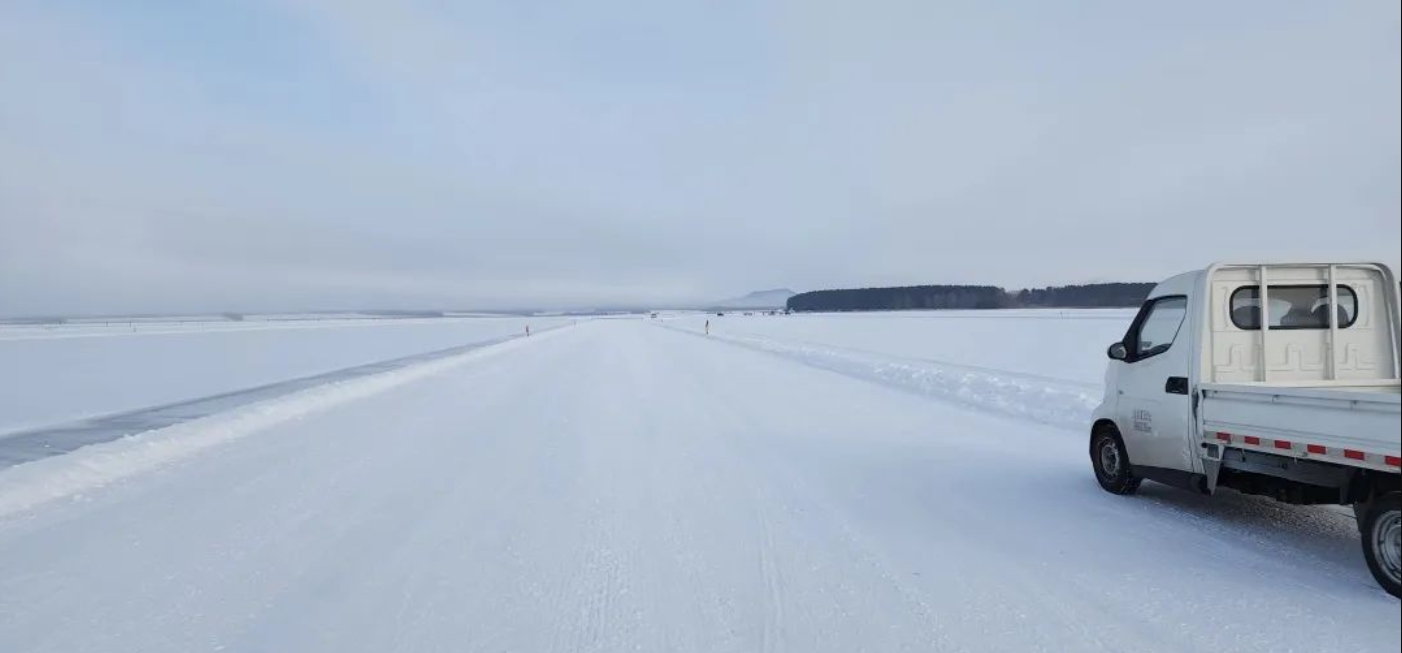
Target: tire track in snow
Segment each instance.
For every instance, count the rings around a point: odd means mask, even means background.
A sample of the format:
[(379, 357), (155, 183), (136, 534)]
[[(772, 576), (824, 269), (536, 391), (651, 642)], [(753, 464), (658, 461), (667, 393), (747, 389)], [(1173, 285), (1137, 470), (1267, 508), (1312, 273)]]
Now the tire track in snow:
[(705, 335), (686, 329), (664, 326), (673, 331), (767, 353), (817, 368), (949, 401), (965, 407), (992, 412), (1077, 431), (1084, 430), (1094, 409), (1101, 397), (1100, 385), (997, 369), (968, 366), (932, 360), (903, 358), (863, 351), (797, 341), (734, 335)]
[(776, 548), (772, 530), (773, 526), (765, 507), (766, 499), (760, 498), (755, 503), (756, 515), (760, 529), (759, 560), (766, 593), (766, 607), (763, 620), (762, 639), (762, 652), (767, 653), (782, 653), (785, 649), (783, 638), (784, 622), (784, 600), (782, 579), (774, 558)]
[[(743, 493), (751, 498), (760, 581), (759, 651), (813, 650), (822, 640), (811, 639), (827, 625), (840, 623), (862, 631), (871, 650), (953, 650), (958, 648), (932, 625), (941, 622), (934, 608), (850, 521), (839, 506), (826, 500), (826, 488), (814, 485), (769, 447), (746, 435), (768, 415), (754, 411), (750, 403), (737, 397), (735, 388), (700, 381), (723, 372), (712, 368), (686, 377), (689, 393), (709, 398), (704, 405), (728, 407), (705, 415), (711, 430), (727, 435), (717, 443), (727, 452), (733, 478), (746, 488)], [(888, 621), (855, 619), (854, 615), (879, 615), (898, 620), (895, 614), (915, 618), (921, 625), (912, 632), (895, 632)], [(860, 583), (873, 577), (880, 580), (874, 587)], [(828, 599), (816, 603), (810, 600), (815, 593)]]
[[(753, 488), (757, 512), (768, 506), (795, 506), (798, 513), (779, 512), (780, 519), (788, 517), (789, 523), (763, 519), (761, 535), (771, 551), (786, 551), (790, 559), (829, 560), (840, 550), (839, 558), (855, 562), (881, 581), (886, 593), (846, 594), (845, 605), (862, 604), (868, 612), (890, 614), (895, 610), (905, 611), (935, 628), (901, 633), (894, 640), (905, 650), (956, 650), (961, 646), (947, 634), (950, 595), (962, 603), (982, 606), (975, 612), (984, 618), (962, 625), (983, 630), (992, 638), (1003, 638), (1010, 622), (1031, 641), (1054, 636), (1058, 629), (1074, 631), (1084, 650), (1134, 649), (1144, 651), (1174, 650), (1179, 635), (1159, 623), (1143, 624), (1140, 616), (1092, 590), (1076, 594), (1073, 601), (1055, 586), (1033, 581), (1044, 571), (1037, 556), (1027, 556), (1019, 543), (1020, 527), (987, 517), (988, 507), (971, 501), (942, 504), (946, 516), (960, 515), (955, 523), (978, 523), (1003, 535), (993, 541), (978, 542), (972, 537), (943, 540), (945, 555), (978, 559), (997, 551), (1005, 566), (991, 569), (981, 565), (978, 578), (933, 562), (914, 567), (940, 580), (948, 594), (932, 595), (908, 563), (922, 559), (921, 553), (906, 551), (894, 556), (890, 545), (872, 537), (870, 531), (830, 493), (831, 488), (812, 479), (785, 456), (754, 441), (734, 442), (744, 454), (734, 458), (749, 479), (765, 479)], [(795, 548), (782, 549), (772, 546), (773, 533), (793, 524), (796, 513), (820, 514), (829, 547), (821, 552)], [(706, 403), (732, 407), (732, 411), (714, 417), (731, 419), (729, 432), (744, 432), (744, 425), (762, 423), (764, 415), (745, 409), (749, 405), (724, 389), (709, 389), (717, 398)], [(993, 588), (1018, 587), (1021, 604), (1036, 605), (1037, 611), (1015, 610)], [(1084, 614), (1112, 615), (1109, 622), (1086, 622)], [(991, 639), (984, 643), (991, 649), (1007, 648)], [(769, 651), (767, 611), (763, 643)], [(872, 631), (871, 637), (892, 636), (886, 632)]]
[(648, 599), (648, 589), (640, 577), (641, 560), (633, 530), (648, 517), (644, 506), (650, 498), (628, 465), (635, 454), (633, 447), (619, 446), (618, 436), (643, 432), (638, 414), (628, 402), (636, 394), (634, 365), (625, 352), (612, 347), (595, 332), (589, 332), (593, 339), (587, 357), (593, 363), (584, 368), (588, 375), (573, 378), (590, 391), (573, 399), (569, 412), (577, 416), (569, 428), (579, 447), (580, 509), (573, 536), (580, 544), (574, 548), (572, 570), (551, 599), (552, 611), (560, 614), (551, 620), (550, 651), (572, 652), (627, 650), (643, 629), (642, 615)]

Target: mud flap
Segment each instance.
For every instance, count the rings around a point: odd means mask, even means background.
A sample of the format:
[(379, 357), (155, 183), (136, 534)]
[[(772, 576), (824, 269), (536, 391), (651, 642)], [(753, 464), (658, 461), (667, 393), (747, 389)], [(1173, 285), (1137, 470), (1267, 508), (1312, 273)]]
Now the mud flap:
[(1203, 443), (1204, 454), (1202, 460), (1204, 475), (1204, 493), (1210, 495), (1215, 493), (1219, 474), (1222, 464), (1221, 460), (1222, 448), (1218, 445), (1211, 443)]
[(1221, 465), (1221, 460), (1203, 459), (1205, 480), (1204, 485), (1206, 494), (1210, 495), (1214, 494)]

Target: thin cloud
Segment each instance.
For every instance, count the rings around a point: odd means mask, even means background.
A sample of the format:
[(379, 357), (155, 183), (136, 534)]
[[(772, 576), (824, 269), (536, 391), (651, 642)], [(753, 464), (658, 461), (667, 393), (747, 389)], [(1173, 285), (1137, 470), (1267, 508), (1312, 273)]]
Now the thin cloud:
[(64, 7), (21, 0), (0, 10), (0, 308), (4, 314), (384, 307), (545, 307), (702, 302), (767, 287), (812, 288), (890, 283), (971, 282), (1018, 286), (1103, 279), (1152, 279), (1218, 258), (1400, 259), (1399, 11), (1395, 3), (1190, 3), (1169, 9), (1108, 3), (1062, 13), (1044, 5), (954, 7), (923, 2), (635, 3), (617, 1), (547, 9), (523, 4), (273, 0), (220, 7), (176, 5), (157, 15), (113, 6)]

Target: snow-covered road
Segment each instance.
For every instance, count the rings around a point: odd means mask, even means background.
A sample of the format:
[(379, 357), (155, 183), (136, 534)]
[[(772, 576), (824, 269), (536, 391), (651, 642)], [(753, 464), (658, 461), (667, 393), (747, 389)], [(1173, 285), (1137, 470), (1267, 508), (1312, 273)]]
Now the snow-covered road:
[[(0, 514), (0, 651), (706, 651), (1395, 651), (1402, 624), (1397, 602), (1375, 586), (1362, 561), (1352, 519), (1339, 511), (1290, 507), (1234, 494), (1207, 499), (1148, 483), (1136, 498), (1106, 495), (1091, 477), (1081, 432), (961, 402), (950, 402), (835, 365), (800, 364), (791, 353), (681, 332), (645, 320), (599, 320), (488, 348), (342, 401), (299, 395), (278, 398), (282, 417), (121, 476), (93, 476), (86, 450), (0, 472), (0, 501), (53, 487), (52, 498)], [(243, 416), (198, 419), (170, 437), (197, 438)], [(122, 454), (132, 441), (93, 446)]]

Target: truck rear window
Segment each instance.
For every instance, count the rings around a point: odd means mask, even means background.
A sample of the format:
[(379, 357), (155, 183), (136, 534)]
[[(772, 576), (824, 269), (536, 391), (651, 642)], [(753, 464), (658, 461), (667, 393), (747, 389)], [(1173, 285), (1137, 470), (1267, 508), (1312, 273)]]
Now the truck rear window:
[[(1270, 329), (1328, 329), (1330, 305), (1328, 285), (1269, 285), (1268, 290)], [(1240, 330), (1260, 330), (1262, 310), (1258, 285), (1238, 287), (1232, 294), (1230, 299), (1232, 324)], [(1349, 328), (1357, 317), (1357, 298), (1353, 289), (1343, 285), (1337, 285), (1338, 306), (1335, 310), (1339, 328)]]

